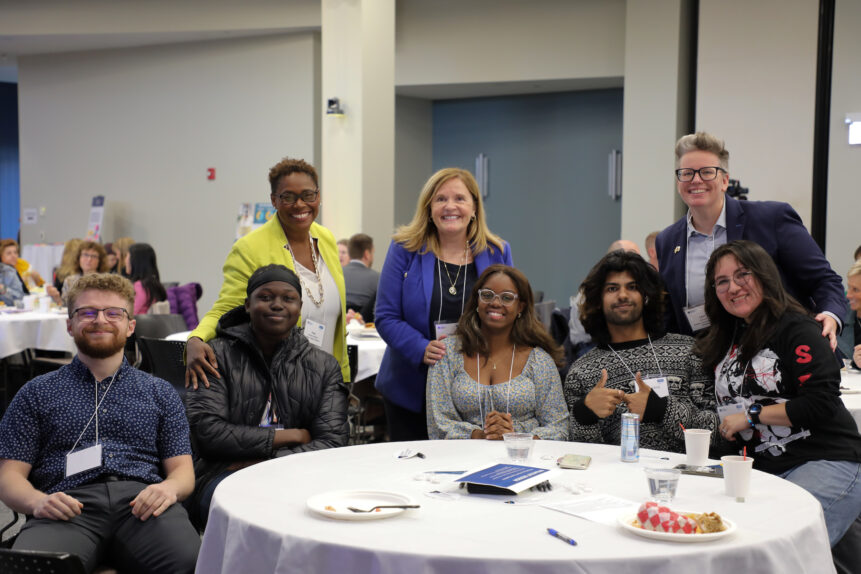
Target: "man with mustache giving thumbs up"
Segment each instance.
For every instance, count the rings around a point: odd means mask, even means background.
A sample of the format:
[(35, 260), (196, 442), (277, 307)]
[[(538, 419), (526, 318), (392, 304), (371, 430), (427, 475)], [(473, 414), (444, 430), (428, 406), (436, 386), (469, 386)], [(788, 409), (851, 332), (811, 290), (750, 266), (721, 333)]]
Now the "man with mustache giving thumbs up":
[[(596, 264), (580, 287), (582, 294), (579, 318), (597, 346), (574, 363), (568, 373), (563, 387), (571, 418), (571, 441), (619, 444), (621, 413), (628, 412), (640, 414), (640, 447), (684, 453), (684, 435), (679, 423), (689, 428), (715, 429), (718, 424), (713, 383), (702, 369), (701, 360), (690, 352), (694, 340), (688, 336), (663, 333), (664, 291), (659, 274), (638, 254), (619, 250), (609, 253)], [(712, 439), (718, 441), (719, 433), (712, 433)]]

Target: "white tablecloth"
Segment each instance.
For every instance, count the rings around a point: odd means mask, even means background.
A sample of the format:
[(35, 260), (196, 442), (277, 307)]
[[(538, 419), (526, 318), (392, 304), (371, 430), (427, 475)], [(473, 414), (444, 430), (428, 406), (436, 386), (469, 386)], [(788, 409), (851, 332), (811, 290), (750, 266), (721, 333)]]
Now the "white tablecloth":
[[(536, 466), (553, 465), (555, 458), (569, 452), (592, 455), (592, 465), (585, 471), (569, 470), (553, 481), (555, 488), (551, 493), (529, 493), (529, 503), (504, 504), (499, 498), (468, 495), (450, 485), (414, 480), (420, 472), (435, 470), (463, 470), (505, 460), (502, 442), (465, 440), (372, 444), (294, 455), (258, 464), (228, 477), (216, 490), (197, 566), (199, 574), (246, 572), (380, 573), (437, 572), (449, 574), (474, 573), (670, 573), (714, 572), (724, 574), (791, 572), (834, 572), (821, 506), (809, 493), (787, 481), (755, 471), (747, 503), (739, 503), (724, 494), (722, 479), (682, 475), (673, 507), (692, 511), (715, 511), (738, 524), (738, 532), (713, 542), (683, 543), (649, 540), (622, 530), (618, 525), (604, 525), (548, 509), (530, 502), (577, 499), (563, 484), (577, 483), (591, 487), (594, 493), (608, 493), (642, 503), (649, 494), (642, 467), (653, 458), (635, 464), (619, 462), (619, 446), (538, 441), (530, 463)], [(355, 523), (324, 518), (305, 508), (309, 496), (340, 489), (368, 489), (398, 491), (413, 497), (423, 507), (388, 519)], [(545, 533), (550, 526), (576, 539), (580, 545), (571, 547)], [(427, 457), (397, 460), (393, 454), (407, 446), (421, 450)], [(455, 493), (454, 500), (426, 495), (437, 488)], [(683, 462), (683, 455), (672, 454), (672, 463)]]
[(842, 372), (841, 386), (849, 389), (849, 391), (843, 390), (841, 397), (846, 408), (851, 413), (857, 424), (860, 432), (861, 430), (861, 371), (852, 369), (852, 370)]
[(76, 352), (73, 339), (67, 332), (66, 323), (67, 313), (28, 311), (17, 313), (0, 313), (0, 358), (6, 357), (28, 349)]
[(347, 339), (348, 345), (358, 345), (358, 362), (356, 380), (355, 382), (361, 381), (377, 374), (384, 354), (387, 346), (385, 342), (380, 338), (359, 338), (348, 334)]
[(44, 280), (50, 284), (52, 280), (53, 269), (60, 265), (64, 248), (64, 244), (60, 243), (58, 244), (46, 244), (24, 245), (21, 252), (21, 257), (29, 263), (31, 267), (38, 271)]

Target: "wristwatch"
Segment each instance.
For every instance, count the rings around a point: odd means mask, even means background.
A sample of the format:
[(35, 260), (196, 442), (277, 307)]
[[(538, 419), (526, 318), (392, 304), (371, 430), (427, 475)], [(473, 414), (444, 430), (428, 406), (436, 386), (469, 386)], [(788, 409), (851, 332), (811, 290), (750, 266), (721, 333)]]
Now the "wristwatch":
[(760, 415), (762, 411), (762, 405), (755, 403), (748, 407), (747, 412), (748, 417), (751, 422), (751, 426), (756, 424), (760, 424)]

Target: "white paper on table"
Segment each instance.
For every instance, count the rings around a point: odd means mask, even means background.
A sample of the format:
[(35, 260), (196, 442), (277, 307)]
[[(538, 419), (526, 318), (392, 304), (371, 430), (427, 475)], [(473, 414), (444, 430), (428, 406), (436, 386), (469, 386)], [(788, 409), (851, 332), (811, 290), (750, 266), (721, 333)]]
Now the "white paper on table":
[(596, 494), (557, 503), (542, 505), (546, 508), (572, 515), (592, 521), (612, 526), (616, 524), (618, 515), (625, 511), (635, 512), (639, 507), (638, 503), (633, 501), (607, 494)]

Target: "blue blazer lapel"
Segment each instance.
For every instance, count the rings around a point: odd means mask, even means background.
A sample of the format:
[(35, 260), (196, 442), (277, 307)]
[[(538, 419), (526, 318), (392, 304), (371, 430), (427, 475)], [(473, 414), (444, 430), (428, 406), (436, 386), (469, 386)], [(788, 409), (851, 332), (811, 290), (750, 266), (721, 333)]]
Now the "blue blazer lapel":
[(433, 289), (435, 255), (429, 251), (420, 255), (421, 261), (422, 280), (423, 284), (425, 301), (425, 311), (424, 316), (429, 317), (430, 313), (431, 301)]
[(744, 238), (745, 213), (742, 202), (725, 195), (726, 209), (727, 241), (732, 241)]

